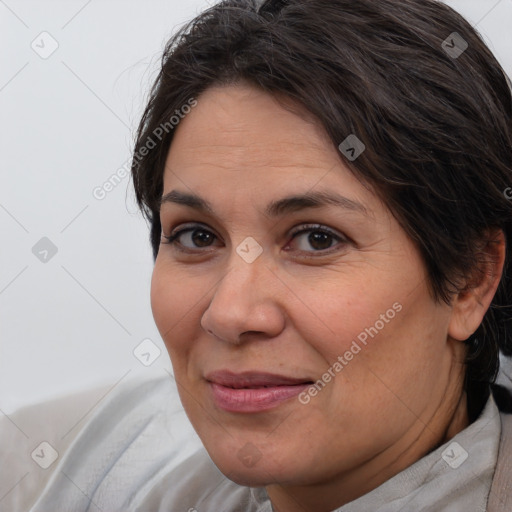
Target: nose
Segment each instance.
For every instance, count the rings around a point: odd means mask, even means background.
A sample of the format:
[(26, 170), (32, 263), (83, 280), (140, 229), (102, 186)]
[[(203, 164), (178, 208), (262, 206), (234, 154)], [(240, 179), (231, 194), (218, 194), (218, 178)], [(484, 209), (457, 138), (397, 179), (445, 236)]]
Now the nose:
[(235, 251), (227, 270), (216, 286), (211, 300), (201, 319), (201, 325), (204, 330), (215, 337), (228, 343), (239, 344), (249, 337), (259, 336), (264, 339), (275, 337), (285, 328), (285, 317), (282, 306), (279, 301), (280, 292), (286, 288), (276, 275), (268, 266), (262, 257), (251, 263), (244, 261)]

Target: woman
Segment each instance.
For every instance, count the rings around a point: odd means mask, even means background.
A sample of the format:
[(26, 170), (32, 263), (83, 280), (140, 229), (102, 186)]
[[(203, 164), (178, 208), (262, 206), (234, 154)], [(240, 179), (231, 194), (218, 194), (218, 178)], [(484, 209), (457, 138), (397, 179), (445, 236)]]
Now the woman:
[[(320, 512), (382, 510), (510, 510), (510, 486), (506, 492), (502, 467), (511, 463), (504, 444), (510, 441), (510, 398), (494, 385), (500, 354), (512, 355), (509, 327), (511, 205), (504, 192), (512, 182), (512, 99), (506, 75), (473, 28), (452, 9), (432, 0), (300, 0), (255, 2), (227, 0), (206, 11), (170, 40), (138, 133), (132, 170), (138, 202), (150, 221), (155, 264), (151, 298), (155, 320), (170, 355), (183, 407), (215, 466), (236, 485), (257, 488), (245, 494), (186, 486), (192, 509), (209, 510), (216, 498), (225, 511), (259, 510)], [(211, 470), (195, 461), (179, 468), (200, 480)], [(180, 483), (169, 477), (165, 485), (176, 490), (166, 509), (177, 510)], [(156, 487), (151, 504), (162, 503), (162, 487)], [(249, 496), (254, 505), (241, 504)]]
[[(155, 262), (151, 298), (155, 321), (167, 347), (183, 407), (199, 438), (190, 435), (169, 378), (115, 387), (61, 457), (43, 494), (30, 510), (34, 512), (60, 511), (323, 512), (512, 511), (512, 406), (509, 392), (495, 384), (501, 355), (511, 357), (510, 320), (512, 213), (512, 98), (506, 75), (472, 27), (449, 7), (431, 0), (296, 0), (255, 3), (248, 0), (228, 0), (210, 8), (171, 39), (138, 132), (132, 168), (137, 199), (149, 219)], [(36, 448), (33, 459), (46, 455)]]

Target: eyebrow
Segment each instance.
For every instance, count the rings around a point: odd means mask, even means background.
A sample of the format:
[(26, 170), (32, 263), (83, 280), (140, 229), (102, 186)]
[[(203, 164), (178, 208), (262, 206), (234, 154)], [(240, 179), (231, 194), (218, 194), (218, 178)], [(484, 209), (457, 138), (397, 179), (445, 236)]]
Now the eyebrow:
[[(368, 216), (368, 211), (361, 203), (332, 192), (324, 191), (312, 191), (304, 194), (287, 196), (281, 199), (270, 202), (266, 207), (265, 212), (267, 216), (274, 218), (305, 209), (312, 208), (319, 208), (331, 205), (347, 210), (361, 213)], [(208, 201), (195, 194), (181, 192), (177, 190), (173, 190), (161, 197), (160, 206), (167, 203), (173, 203), (183, 205), (197, 210), (204, 213), (215, 215), (214, 209)]]

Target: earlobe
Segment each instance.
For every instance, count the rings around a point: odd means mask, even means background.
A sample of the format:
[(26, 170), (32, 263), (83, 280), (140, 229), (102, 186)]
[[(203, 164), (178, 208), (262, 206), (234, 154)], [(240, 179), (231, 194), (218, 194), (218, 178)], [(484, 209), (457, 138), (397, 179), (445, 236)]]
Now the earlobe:
[(448, 333), (451, 338), (461, 341), (468, 339), (479, 327), (493, 299), (502, 276), (506, 253), (506, 241), (502, 229), (490, 232), (479, 257), (480, 264), (464, 287), (454, 298)]

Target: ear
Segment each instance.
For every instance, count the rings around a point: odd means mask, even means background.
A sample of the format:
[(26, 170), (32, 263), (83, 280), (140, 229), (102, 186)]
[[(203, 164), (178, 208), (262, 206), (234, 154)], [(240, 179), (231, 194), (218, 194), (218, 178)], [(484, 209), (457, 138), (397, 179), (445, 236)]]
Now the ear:
[(483, 247), (479, 257), (479, 265), (465, 284), (464, 288), (455, 296), (452, 305), (452, 311), (448, 333), (454, 339), (463, 341), (469, 338), (479, 327), (492, 301), (502, 276), (506, 251), (506, 240), (502, 230), (495, 230), (486, 234), (487, 238), (483, 240)]

